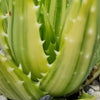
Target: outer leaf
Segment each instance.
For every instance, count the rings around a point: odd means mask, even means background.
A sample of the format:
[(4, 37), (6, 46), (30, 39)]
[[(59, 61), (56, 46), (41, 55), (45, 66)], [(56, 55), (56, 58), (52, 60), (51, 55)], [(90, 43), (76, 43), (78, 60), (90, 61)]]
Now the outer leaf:
[[(97, 20), (96, 11), (98, 10), (93, 11), (93, 17), (90, 13), (90, 18), (88, 19), (88, 15), (90, 12), (90, 6), (92, 10), (92, 5), (91, 5), (93, 1), (89, 0), (87, 0), (84, 2), (83, 2), (81, 6), (79, 4), (82, 2), (79, 0), (74, 0), (72, 3), (72, 7), (68, 16), (67, 23), (65, 26), (65, 29), (63, 30), (62, 37), (62, 42), (59, 55), (58, 56), (56, 60), (53, 64), (53, 66), (47, 75), (43, 79), (41, 83), (41, 89), (48, 91), (52, 95), (60, 96), (65, 94), (70, 93), (76, 88), (77, 88), (77, 84), (79, 84), (81, 80), (82, 82), (82, 77), (84, 77), (87, 72), (88, 66), (90, 62), (92, 56), (95, 43), (96, 37), (96, 18)], [(75, 70), (77, 70), (77, 68), (81, 69), (76, 72), (76, 76), (78, 77), (78, 73), (80, 73), (80, 78), (78, 78), (77, 77), (78, 81), (76, 81), (76, 77), (75, 78), (75, 84), (71, 85), (71, 87), (69, 90), (69, 82), (70, 82), (73, 75), (74, 72), (75, 74)], [(73, 16), (74, 16), (76, 22), (72, 22), (74, 21), (69, 19), (69, 18), (73, 18)], [(93, 35), (92, 33), (92, 36), (89, 32), (89, 30), (92, 28)], [(88, 20), (88, 27), (86, 29), (85, 26)], [(95, 7), (96, 10), (96, 2), (98, 1), (94, 1)], [(83, 54), (81, 56), (81, 50), (83, 50)], [(75, 10), (75, 13), (73, 13), (73, 10)], [(76, 10), (76, 5), (78, 5), (77, 8)], [(91, 46), (88, 48), (89, 44)], [(95, 19), (94, 21), (92, 20)], [(80, 12), (79, 10), (80, 8)], [(70, 27), (70, 31), (69, 29)], [(83, 71), (84, 69), (84, 73)], [(91, 12), (92, 14), (92, 11)]]
[(0, 92), (2, 93), (9, 98), (15, 100), (39, 100), (40, 97), (44, 95), (45, 94), (41, 92), (43, 91), (39, 90), (39, 88), (35, 85), (36, 84), (32, 82), (29, 77), (24, 74), (23, 73), (19, 68), (18, 70), (18, 67), (5, 57), (1, 55), (0, 56)]
[[(10, 0), (9, 10), (11, 14), (9, 17), (8, 26), (9, 46), (10, 44), (11, 51), (15, 60), (19, 64), (21, 64), (25, 73), (28, 74), (30, 71), (32, 75), (32, 77), (35, 81), (37, 77), (40, 78), (42, 77), (41, 73), (44, 73), (49, 69), (47, 65), (48, 64), (45, 53), (44, 53), (42, 45), (43, 45), (43, 40), (42, 42), (40, 38), (39, 27), (40, 27), (38, 23), (37, 24), (36, 11), (37, 7), (33, 4), (32, 0)], [(14, 2), (16, 3), (13, 3)]]
[(9, 56), (11, 59), (11, 54), (8, 43), (8, 36), (7, 32), (8, 22), (7, 23), (8, 19), (8, 0), (1, 0), (0, 5), (0, 17), (1, 15), (0, 20), (0, 43), (2, 47), (3, 51), (4, 50), (8, 57)]

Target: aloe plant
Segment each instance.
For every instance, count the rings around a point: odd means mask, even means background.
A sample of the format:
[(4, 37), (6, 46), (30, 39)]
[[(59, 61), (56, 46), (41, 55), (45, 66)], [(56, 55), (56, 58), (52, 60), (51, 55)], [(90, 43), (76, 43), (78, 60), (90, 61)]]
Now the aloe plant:
[(100, 35), (99, 27), (100, 27), (99, 11), (100, 1), (98, 0), (41, 0), (0, 0), (0, 40), (2, 47), (4, 51), (4, 54), (0, 54), (0, 92), (4, 95), (11, 99), (16, 100), (39, 100), (43, 96), (47, 94), (58, 97), (65, 95), (69, 95), (78, 90), (80, 86), (86, 78), (95, 64), (99, 61), (99, 55), (94, 57), (96, 51), (100, 52), (99, 47), (100, 38), (98, 38)]

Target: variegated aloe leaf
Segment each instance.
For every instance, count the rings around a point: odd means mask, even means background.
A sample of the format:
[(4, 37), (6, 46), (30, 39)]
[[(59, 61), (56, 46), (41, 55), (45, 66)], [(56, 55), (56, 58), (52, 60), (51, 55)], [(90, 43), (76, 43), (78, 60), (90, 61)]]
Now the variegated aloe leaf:
[[(40, 38), (39, 31), (40, 24), (38, 22), (37, 24), (36, 12), (37, 8), (34, 4), (32, 0), (18, 0), (20, 1), (13, 0), (9, 0), (9, 12), (12, 14), (9, 16), (8, 23), (8, 38), (10, 47), (13, 54), (14, 59), (15, 59), (18, 64), (22, 65), (22, 67), (25, 73), (28, 74), (30, 71), (32, 75), (32, 77), (35, 81), (36, 77), (40, 78), (42, 77), (42, 73), (44, 73), (49, 69), (48, 64), (45, 53), (44, 52), (42, 47), (43, 43)], [(21, 6), (25, 5), (24, 6), (24, 7)]]
[[(75, 0), (72, 2), (72, 6), (71, 8), (67, 19), (64, 28), (62, 35), (61, 45), (60, 47), (60, 51), (56, 60), (53, 64), (52, 66), (53, 66), (46, 76), (42, 79), (41, 86), (40, 84), (41, 89), (48, 91), (51, 95), (55, 95), (59, 96), (59, 95), (71, 93), (74, 90), (82, 83), (86, 74), (89, 69), (90, 71), (91, 66), (88, 67), (89, 63), (90, 63), (94, 48), (94, 46), (96, 39), (96, 31), (97, 31), (96, 27), (97, 23), (96, 24), (97, 18), (97, 1), (93, 1), (89, 0), (84, 1), (83, 0), (82, 5), (80, 0)], [(59, 88), (60, 87), (59, 91), (57, 88)], [(77, 8), (77, 9), (74, 8), (78, 7)], [(73, 12), (74, 10), (74, 14)]]
[(99, 11), (100, 7), (100, 1), (98, 0), (98, 8), (99, 6), (98, 13), (98, 28), (97, 33), (98, 31), (97, 40), (96, 50), (97, 62), (97, 66), (99, 66), (100, 68), (100, 15)]
[[(44, 48), (45, 53), (50, 57), (48, 57), (48, 62), (51, 63), (55, 60), (56, 56), (55, 50), (56, 51), (60, 50), (59, 49), (60, 39), (62, 31), (62, 29), (64, 25), (65, 18), (67, 13), (67, 8), (68, 0), (47, 0), (49, 1), (45, 0), (41, 0), (40, 7), (40, 11), (38, 19), (39, 22), (42, 23), (41, 28), (40, 26), (41, 39), (45, 41), (43, 46)], [(51, 48), (54, 48), (50, 53), (49, 51), (49, 56), (48, 54), (46, 51), (49, 50), (50, 46), (51, 47), (51, 43), (53, 47)], [(51, 56), (53, 52), (53, 54), (55, 55)], [(55, 44), (55, 47), (54, 46)]]
[(8, 43), (8, 35), (7, 31), (8, 23), (8, 14), (9, 16), (8, 12), (8, 8), (9, 4), (8, 5), (8, 0), (1, 0), (0, 9), (0, 17), (1, 15), (0, 20), (0, 44), (7, 55), (5, 56), (9, 56), (11, 59), (11, 54)]
[(38, 87), (34, 82), (32, 82), (31, 78), (23, 73), (21, 69), (20, 69), (13, 63), (11, 63), (13, 62), (7, 59), (9, 58), (2, 56), (0, 53), (0, 93), (4, 94), (5, 96), (11, 98), (9, 99), (18, 100), (39, 100), (40, 97), (44, 95), (44, 94)]

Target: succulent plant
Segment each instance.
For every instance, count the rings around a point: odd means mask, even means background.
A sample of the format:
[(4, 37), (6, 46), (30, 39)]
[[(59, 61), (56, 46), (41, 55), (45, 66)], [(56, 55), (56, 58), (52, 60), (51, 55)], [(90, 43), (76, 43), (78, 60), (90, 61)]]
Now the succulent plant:
[(4, 54), (0, 54), (0, 92), (7, 97), (14, 100), (39, 100), (43, 96), (48, 94), (57, 97), (71, 94), (78, 90), (80, 86), (87, 77), (95, 64), (100, 61), (99, 57), (100, 57), (100, 28), (99, 30), (100, 24), (100, 16), (99, 12), (100, 8), (100, 0), (0, 0), (0, 42), (2, 47), (4, 51)]

